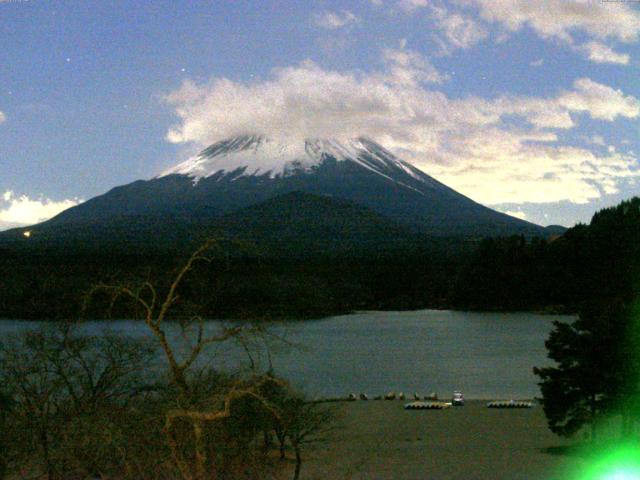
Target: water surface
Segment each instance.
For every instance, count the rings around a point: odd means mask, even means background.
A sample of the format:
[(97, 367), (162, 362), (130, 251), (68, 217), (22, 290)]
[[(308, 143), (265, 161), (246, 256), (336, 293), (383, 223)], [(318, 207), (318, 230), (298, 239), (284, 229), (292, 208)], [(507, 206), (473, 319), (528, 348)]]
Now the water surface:
[[(364, 392), (374, 396), (389, 391), (426, 394), (435, 391), (442, 397), (448, 397), (454, 389), (461, 389), (468, 398), (529, 398), (540, 395), (536, 378), (532, 372), (533, 366), (549, 365), (544, 344), (554, 320), (571, 321), (573, 317), (541, 315), (529, 313), (482, 313), (424, 310), (405, 312), (363, 312), (317, 320), (273, 325), (271, 330), (294, 346), (271, 341), (269, 354), (262, 348), (258, 351), (252, 346), (254, 362), (265, 367), (270, 361), (278, 374), (287, 378), (313, 396), (334, 396)], [(208, 351), (202, 362), (233, 369), (247, 364), (247, 357), (243, 349), (236, 345), (228, 345)], [(140, 321), (123, 320), (119, 321), (87, 322), (83, 328), (92, 333), (98, 333), (107, 329), (137, 337), (148, 335), (146, 326)], [(0, 337), (36, 327), (37, 323), (5, 320), (0, 323)], [(175, 342), (181, 342), (180, 329), (176, 324), (166, 324)], [(211, 321), (206, 324), (210, 332), (220, 327), (220, 322)]]

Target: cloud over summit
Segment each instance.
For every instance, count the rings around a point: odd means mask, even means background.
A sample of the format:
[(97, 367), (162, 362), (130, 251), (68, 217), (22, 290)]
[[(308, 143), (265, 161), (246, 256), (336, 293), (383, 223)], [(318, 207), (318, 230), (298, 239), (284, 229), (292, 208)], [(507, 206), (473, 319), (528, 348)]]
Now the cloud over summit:
[[(187, 81), (177, 90), (166, 96), (167, 102), (175, 106), (180, 122), (168, 132), (167, 139), (174, 143), (195, 142), (203, 145), (232, 136), (250, 133), (258, 133), (270, 136), (350, 138), (359, 132), (376, 137), (390, 128), (399, 130), (411, 128), (411, 124), (429, 122), (430, 104), (435, 106), (446, 100), (441, 93), (423, 89), (424, 82), (441, 82), (445, 79), (428, 60), (417, 53), (406, 49), (386, 49), (383, 53), (385, 69), (368, 74), (357, 72), (342, 72), (326, 70), (308, 59), (297, 66), (275, 69), (269, 79), (258, 83), (242, 83), (216, 77), (203, 86)], [(421, 99), (416, 102), (416, 95)]]
[(168, 131), (167, 138), (172, 143), (189, 143), (202, 147), (229, 137), (251, 134), (298, 139), (313, 137), (341, 139), (368, 136), (466, 195), (486, 204), (565, 201), (583, 203), (609, 193), (617, 193), (619, 183), (640, 176), (636, 158), (632, 153), (602, 152), (592, 143), (582, 147), (563, 142), (560, 133), (577, 128), (584, 115), (595, 121), (609, 122), (640, 117), (640, 100), (617, 89), (585, 77), (577, 79), (569, 89), (559, 89), (555, 95), (544, 97), (505, 95), (490, 99), (477, 97), (449, 98), (438, 86), (448, 79), (426, 57), (406, 48), (382, 50), (382, 68), (369, 72), (328, 70), (309, 60), (297, 65), (273, 70), (269, 78), (258, 82), (237, 82), (224, 78), (214, 78), (203, 85), (188, 81), (165, 98), (174, 108), (180, 121)]

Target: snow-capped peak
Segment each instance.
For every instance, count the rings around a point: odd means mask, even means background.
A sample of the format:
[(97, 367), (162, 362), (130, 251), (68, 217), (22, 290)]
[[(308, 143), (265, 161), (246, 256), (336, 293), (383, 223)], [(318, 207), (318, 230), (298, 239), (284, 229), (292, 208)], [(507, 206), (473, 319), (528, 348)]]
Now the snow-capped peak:
[(366, 138), (361, 138), (342, 141), (323, 139), (309, 139), (294, 143), (274, 140), (263, 136), (240, 136), (213, 144), (195, 156), (163, 172), (160, 177), (175, 174), (187, 175), (195, 181), (218, 174), (231, 175), (235, 178), (246, 176), (286, 177), (298, 173), (309, 172), (328, 158), (338, 161), (352, 161), (373, 172), (398, 183), (397, 174), (400, 172), (424, 183), (429, 183), (432, 179), (411, 165), (399, 159), (381, 146)]

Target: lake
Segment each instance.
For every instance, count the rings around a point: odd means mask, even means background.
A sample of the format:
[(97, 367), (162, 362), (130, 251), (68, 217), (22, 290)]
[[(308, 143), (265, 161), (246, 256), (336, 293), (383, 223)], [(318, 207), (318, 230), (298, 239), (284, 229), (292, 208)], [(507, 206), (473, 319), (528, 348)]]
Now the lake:
[[(261, 342), (253, 341), (249, 349), (255, 363), (264, 366), (271, 362), (277, 374), (289, 379), (312, 396), (343, 396), (351, 392), (378, 395), (390, 391), (425, 394), (436, 392), (443, 398), (448, 398), (455, 389), (462, 390), (467, 398), (531, 398), (539, 395), (536, 378), (532, 372), (533, 366), (549, 365), (544, 344), (554, 320), (572, 321), (574, 317), (516, 313), (478, 313), (451, 311), (422, 310), (402, 312), (363, 312), (317, 320), (275, 324), (269, 329), (288, 343), (269, 341), (269, 354)], [(83, 328), (94, 334), (107, 329), (137, 337), (147, 335), (146, 326), (141, 322), (129, 320), (87, 322)], [(234, 368), (247, 359), (243, 349), (234, 344), (208, 351), (203, 361)], [(5, 320), (0, 322), (0, 337), (36, 327), (39, 323)], [(167, 324), (175, 341), (181, 342), (180, 328), (175, 324)], [(220, 327), (219, 322), (209, 321), (206, 328), (212, 331)]]

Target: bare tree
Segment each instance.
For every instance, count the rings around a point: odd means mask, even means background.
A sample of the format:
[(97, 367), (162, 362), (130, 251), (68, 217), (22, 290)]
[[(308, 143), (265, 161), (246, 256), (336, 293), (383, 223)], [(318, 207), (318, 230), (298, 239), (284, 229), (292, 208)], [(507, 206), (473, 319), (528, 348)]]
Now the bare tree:
[(52, 445), (55, 441), (56, 417), (60, 411), (64, 395), (64, 381), (51, 370), (50, 357), (56, 352), (51, 350), (45, 334), (41, 332), (27, 332), (20, 343), (16, 340), (3, 345), (0, 361), (3, 384), (11, 394), (16, 405), (13, 414), (17, 417), (24, 428), (33, 434), (33, 442), (42, 460), (45, 476), (49, 479), (55, 478), (57, 471), (52, 452)]
[[(208, 411), (181, 409), (169, 411), (166, 417), (165, 429), (174, 460), (183, 478), (199, 480), (205, 478), (205, 469), (208, 459), (203, 438), (205, 423), (215, 424), (231, 417), (233, 413), (233, 407), (242, 400), (251, 399), (256, 401), (260, 407), (279, 420), (281, 414), (277, 406), (265, 398), (260, 392), (261, 388), (268, 382), (280, 382), (267, 376), (252, 379), (244, 385), (236, 385), (221, 397), (222, 407), (215, 410)], [(195, 465), (193, 469), (189, 468), (187, 461), (180, 453), (178, 442), (174, 432), (174, 425), (176, 421), (181, 419), (191, 421), (195, 442)]]
[[(153, 351), (143, 343), (110, 335), (90, 336), (75, 333), (71, 327), (61, 329), (44, 328), (7, 340), (0, 351), (0, 381), (6, 390), (12, 405), (13, 442), (21, 446), (24, 454), (29, 455), (35, 451), (41, 462), (44, 475), (50, 479), (60, 476), (62, 472), (74, 468), (71, 464), (79, 465), (89, 473), (97, 473), (103, 460), (90, 445), (105, 444), (86, 437), (96, 422), (101, 423), (100, 429), (104, 431), (109, 425), (108, 417), (102, 414), (126, 407), (131, 399), (138, 393), (143, 382), (139, 372)], [(25, 463), (32, 463), (34, 458), (24, 458)], [(73, 448), (81, 444), (80, 450)]]
[[(207, 464), (211, 458), (207, 451), (204, 431), (207, 424), (214, 424), (231, 416), (233, 405), (242, 399), (250, 398), (260, 403), (262, 407), (276, 417), (280, 414), (276, 407), (259, 393), (261, 388), (266, 382), (278, 381), (271, 376), (256, 376), (251, 381), (238, 383), (222, 394), (209, 399), (203, 407), (194, 397), (189, 380), (189, 375), (199, 357), (208, 346), (221, 343), (231, 339), (237, 339), (245, 350), (253, 365), (253, 360), (247, 346), (246, 338), (256, 328), (240, 326), (224, 326), (221, 331), (214, 335), (205, 334), (205, 321), (200, 315), (193, 315), (181, 320), (182, 331), (193, 333), (188, 350), (180, 355), (176, 346), (172, 345), (164, 324), (169, 317), (171, 310), (179, 300), (179, 289), (188, 273), (192, 271), (197, 263), (212, 261), (211, 251), (218, 248), (217, 240), (209, 240), (194, 252), (179, 270), (169, 286), (166, 295), (161, 296), (154, 285), (146, 281), (135, 287), (120, 285), (98, 284), (90, 292), (86, 299), (90, 302), (94, 295), (105, 292), (110, 298), (110, 309), (120, 299), (125, 298), (141, 309), (144, 322), (158, 342), (167, 361), (172, 382), (179, 391), (181, 408), (172, 409), (166, 413), (164, 430), (173, 459), (182, 477), (186, 480), (200, 480), (205, 477)], [(193, 466), (189, 465), (188, 457), (184, 456), (175, 430), (176, 422), (180, 420), (190, 422), (194, 443)]]
[(288, 398), (283, 406), (282, 416), (284, 420), (285, 430), (295, 453), (295, 463), (294, 480), (298, 480), (301, 472), (303, 447), (312, 443), (326, 441), (331, 433), (335, 430), (336, 410), (321, 403), (307, 401), (301, 396), (295, 394)]
[(151, 282), (146, 281), (137, 286), (98, 284), (88, 293), (85, 307), (97, 293), (105, 293), (110, 294), (110, 309), (120, 299), (124, 297), (142, 309), (144, 322), (157, 340), (167, 361), (173, 382), (185, 395), (189, 393), (189, 385), (186, 376), (187, 372), (197, 359), (207, 345), (223, 342), (239, 334), (242, 330), (241, 326), (225, 327), (222, 332), (216, 335), (206, 336), (204, 330), (204, 319), (198, 315), (193, 315), (182, 321), (183, 328), (189, 328), (195, 325), (196, 331), (195, 338), (190, 350), (182, 358), (178, 358), (176, 350), (169, 341), (164, 324), (168, 317), (172, 307), (176, 304), (179, 299), (178, 291), (186, 276), (198, 262), (210, 262), (212, 258), (205, 254), (217, 246), (216, 240), (208, 240), (192, 254), (176, 275), (163, 298), (159, 298), (158, 290)]
[[(217, 243), (211, 240), (195, 251), (166, 286), (161, 288), (147, 280), (134, 284), (99, 284), (92, 288), (86, 299), (87, 307), (97, 295), (105, 299), (110, 310), (124, 301), (135, 306), (152, 337), (150, 344), (108, 334), (86, 335), (74, 324), (28, 332), (4, 344), (0, 352), (0, 383), (7, 392), (7, 403), (0, 396), (0, 422), (7, 405), (11, 403), (12, 443), (18, 445), (23, 457), (20, 463), (30, 465), (31, 473), (53, 479), (71, 475), (79, 476), (112, 474), (118, 478), (181, 477), (185, 480), (201, 480), (248, 466), (262, 479), (269, 466), (269, 437), (275, 429), (282, 455), (288, 438), (296, 454), (296, 479), (300, 474), (303, 445), (315, 441), (326, 431), (331, 415), (293, 394), (287, 383), (273, 376), (268, 341), (288, 342), (258, 325), (223, 325), (216, 331), (210, 330), (201, 316), (194, 314), (184, 315), (184, 306), (180, 299), (186, 277), (200, 263), (210, 262)], [(231, 340), (235, 341), (247, 356), (250, 374), (223, 374), (205, 362), (203, 354), (213, 346)], [(168, 366), (168, 382), (154, 380), (150, 366), (159, 349)], [(168, 322), (179, 308), (183, 342), (178, 342)], [(269, 366), (268, 374), (260, 374), (262, 347), (266, 349)], [(259, 434), (264, 434), (264, 449), (258, 451)], [(6, 450), (0, 451), (0, 478)], [(228, 439), (235, 446), (230, 450), (223, 442)], [(241, 454), (245, 445), (248, 455)], [(255, 464), (243, 463), (247, 459)]]

